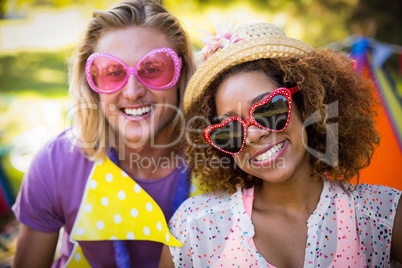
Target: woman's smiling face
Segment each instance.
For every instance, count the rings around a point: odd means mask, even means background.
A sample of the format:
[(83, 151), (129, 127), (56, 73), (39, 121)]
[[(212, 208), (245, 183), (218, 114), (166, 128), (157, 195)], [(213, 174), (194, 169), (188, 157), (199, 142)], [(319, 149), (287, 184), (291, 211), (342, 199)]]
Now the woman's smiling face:
[[(282, 132), (277, 133), (261, 129), (254, 125), (249, 126), (247, 130), (247, 137), (245, 146), (242, 152), (238, 155), (233, 156), (238, 166), (247, 173), (269, 182), (277, 183), (285, 181), (294, 175), (303, 166), (309, 165), (309, 155), (306, 151), (307, 137), (300, 114), (295, 105), (293, 104), (292, 109), (292, 113), (288, 127)], [(254, 104), (265, 99), (273, 91), (279, 87), (261, 71), (244, 71), (229, 76), (222, 82), (218, 88), (215, 100), (216, 104), (217, 115), (220, 120), (236, 115), (244, 120), (248, 117), (249, 108)]]

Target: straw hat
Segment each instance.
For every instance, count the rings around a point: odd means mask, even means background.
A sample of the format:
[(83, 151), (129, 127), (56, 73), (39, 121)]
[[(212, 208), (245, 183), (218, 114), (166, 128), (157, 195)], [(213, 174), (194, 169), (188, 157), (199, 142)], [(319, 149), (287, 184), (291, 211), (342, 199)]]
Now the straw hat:
[(253, 24), (247, 24), (243, 25), (238, 28), (230, 29), (227, 33), (222, 32), (216, 36), (209, 34), (208, 38), (210, 43), (199, 53), (203, 54), (199, 58), (206, 60), (194, 74), (190, 80), (184, 95), (183, 110), (187, 111), (191, 105), (204, 91), (215, 78), (226, 69), (244, 62), (265, 58), (286, 57), (307, 54), (313, 51), (313, 48), (301, 41), (287, 36), (280, 28), (275, 25), (267, 23), (255, 23)]

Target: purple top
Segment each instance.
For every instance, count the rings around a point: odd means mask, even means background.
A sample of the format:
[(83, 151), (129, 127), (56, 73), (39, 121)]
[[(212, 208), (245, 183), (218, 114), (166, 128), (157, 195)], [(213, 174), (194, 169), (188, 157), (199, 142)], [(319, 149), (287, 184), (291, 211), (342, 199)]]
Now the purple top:
[[(64, 132), (47, 143), (35, 156), (29, 170), (25, 175), (15, 204), (12, 208), (17, 219), (26, 226), (41, 232), (57, 232), (60, 228), (64, 227), (63, 239), (60, 258), (51, 267), (59, 267), (63, 266), (72, 252), (73, 244), (68, 241), (82, 198), (87, 180), (94, 163), (83, 156), (77, 147), (72, 147), (70, 142), (65, 136), (67, 132)], [(177, 168), (167, 176), (159, 179), (149, 180), (134, 179), (159, 205), (168, 221), (171, 216), (179, 171)], [(161, 243), (146, 241), (125, 241), (129, 252), (131, 264), (140, 267), (158, 267), (159, 258), (162, 247)], [(116, 267), (112, 241), (81, 241), (80, 245), (87, 259), (92, 267)]]

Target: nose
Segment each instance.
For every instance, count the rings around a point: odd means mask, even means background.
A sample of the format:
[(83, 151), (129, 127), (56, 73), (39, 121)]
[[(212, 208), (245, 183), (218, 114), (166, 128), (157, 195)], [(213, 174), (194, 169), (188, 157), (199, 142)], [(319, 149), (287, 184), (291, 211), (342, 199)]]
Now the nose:
[(125, 98), (130, 100), (135, 101), (145, 96), (146, 91), (146, 87), (140, 82), (134, 74), (130, 74), (129, 78), (126, 84), (123, 88), (122, 93)]
[(252, 146), (252, 145), (257, 143), (262, 139), (269, 136), (271, 132), (268, 131), (260, 128), (254, 125), (250, 125), (247, 129), (247, 133), (246, 144), (248, 146)]

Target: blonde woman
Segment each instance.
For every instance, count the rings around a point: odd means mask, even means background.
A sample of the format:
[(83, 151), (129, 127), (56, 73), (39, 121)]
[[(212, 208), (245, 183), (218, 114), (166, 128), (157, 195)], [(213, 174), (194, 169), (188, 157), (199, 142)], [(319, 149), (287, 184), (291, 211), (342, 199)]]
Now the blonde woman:
[[(71, 72), (70, 91), (75, 104), (71, 112), (74, 116), (74, 126), (46, 144), (36, 156), (23, 181), (20, 192), (13, 210), (18, 220), (22, 223), (14, 263), (14, 267), (57, 267), (78, 265), (82, 267), (157, 267), (163, 243), (171, 245), (181, 245), (169, 234), (165, 218), (169, 219), (177, 206), (188, 197), (188, 176), (179, 160), (177, 146), (178, 133), (181, 129), (179, 114), (184, 90), (194, 70), (192, 51), (189, 40), (180, 23), (157, 2), (144, 0), (122, 1), (106, 11), (94, 11), (78, 49)], [(52, 263), (61, 227), (64, 228), (60, 257)]]

